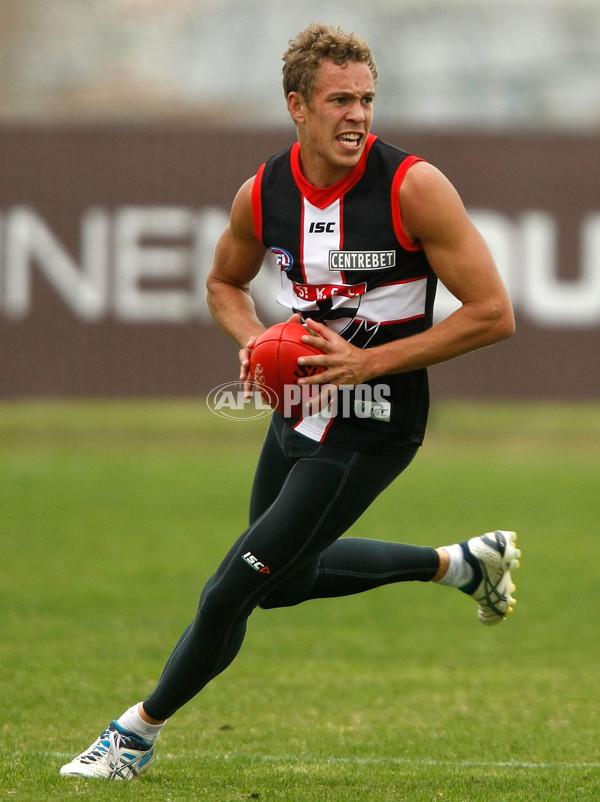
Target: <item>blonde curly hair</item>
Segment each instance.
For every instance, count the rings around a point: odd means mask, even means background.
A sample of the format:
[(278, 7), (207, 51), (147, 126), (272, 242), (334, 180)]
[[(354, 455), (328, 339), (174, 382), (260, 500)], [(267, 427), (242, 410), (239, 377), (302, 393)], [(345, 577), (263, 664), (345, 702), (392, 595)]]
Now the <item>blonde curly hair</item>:
[(371, 50), (365, 41), (351, 32), (345, 32), (338, 26), (331, 26), (319, 23), (311, 23), (292, 40), (283, 56), (283, 88), (286, 99), (290, 92), (297, 92), (309, 103), (315, 88), (316, 73), (323, 60), (330, 59), (337, 65), (344, 66), (350, 61), (366, 63), (369, 68), (376, 84), (377, 78), (377, 69)]

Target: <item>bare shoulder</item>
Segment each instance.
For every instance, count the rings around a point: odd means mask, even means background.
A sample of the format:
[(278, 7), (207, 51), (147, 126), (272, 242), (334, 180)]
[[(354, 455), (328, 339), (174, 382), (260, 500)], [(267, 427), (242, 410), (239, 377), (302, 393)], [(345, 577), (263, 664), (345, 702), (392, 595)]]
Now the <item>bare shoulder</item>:
[(234, 202), (238, 201), (242, 203), (252, 203), (252, 194), (255, 180), (257, 176), (252, 176), (243, 183), (236, 194)]
[(448, 225), (454, 226), (460, 223), (465, 224), (468, 218), (463, 203), (457, 190), (446, 176), (435, 166), (425, 161), (419, 161), (410, 167), (401, 185), (400, 200), (403, 221), (406, 229), (416, 240), (428, 239), (434, 232), (444, 228)]
[(255, 236), (252, 196), (254, 185), (255, 175), (242, 184), (235, 196), (231, 209), (230, 224), (232, 231), (238, 236), (243, 238)]
[(254, 184), (254, 177), (246, 181), (239, 189), (232, 204), (229, 221), (217, 243), (213, 261), (208, 280), (227, 283), (238, 287), (245, 286), (255, 277), (261, 267), (266, 249), (262, 242), (256, 234), (252, 202), (252, 191)]
[(423, 161), (417, 161), (408, 170), (401, 186), (401, 202), (430, 202), (439, 199), (448, 199), (460, 200), (457, 190), (443, 172), (429, 162)]

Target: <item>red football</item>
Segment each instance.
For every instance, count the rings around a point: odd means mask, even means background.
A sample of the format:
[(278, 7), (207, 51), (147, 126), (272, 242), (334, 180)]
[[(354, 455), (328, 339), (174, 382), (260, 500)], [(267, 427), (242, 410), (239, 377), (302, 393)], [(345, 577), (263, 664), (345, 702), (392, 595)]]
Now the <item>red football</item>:
[(250, 380), (260, 388), (265, 388), (261, 392), (267, 403), (278, 411), (291, 417), (298, 417), (301, 413), (301, 388), (296, 384), (299, 378), (316, 374), (326, 368), (319, 366), (300, 366), (297, 362), (298, 356), (320, 354), (321, 350), (302, 342), (301, 338), (308, 333), (306, 327), (296, 322), (285, 322), (273, 325), (264, 331), (257, 339), (250, 358)]

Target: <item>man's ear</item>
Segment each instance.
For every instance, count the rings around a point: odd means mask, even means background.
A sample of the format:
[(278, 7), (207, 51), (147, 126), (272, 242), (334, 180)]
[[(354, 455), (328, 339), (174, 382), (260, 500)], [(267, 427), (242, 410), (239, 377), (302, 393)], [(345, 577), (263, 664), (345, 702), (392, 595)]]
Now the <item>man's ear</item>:
[(292, 118), (296, 124), (304, 120), (304, 111), (305, 103), (301, 96), (298, 92), (293, 91), (288, 94), (287, 101), (288, 110)]

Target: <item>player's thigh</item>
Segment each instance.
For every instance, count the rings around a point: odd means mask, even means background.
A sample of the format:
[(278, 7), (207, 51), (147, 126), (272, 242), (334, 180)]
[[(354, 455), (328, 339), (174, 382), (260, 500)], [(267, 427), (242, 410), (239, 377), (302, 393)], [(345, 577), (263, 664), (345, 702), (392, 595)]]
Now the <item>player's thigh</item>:
[[(274, 526), (273, 532), (287, 532), (275, 549), (281, 555), (281, 546), (290, 550), (288, 564), (280, 566), (278, 574), (269, 584), (268, 591), (260, 602), (263, 607), (275, 607), (295, 604), (309, 597), (318, 576), (321, 553), (343, 535), (393, 479), (406, 468), (414, 456), (416, 448), (412, 447), (378, 454), (354, 453), (347, 451), (342, 454), (331, 449), (321, 450), (321, 456), (302, 460), (294, 467), (292, 474), (269, 513), (269, 524)], [(294, 542), (296, 546), (296, 555), (291, 552)], [(268, 554), (268, 544), (264, 543), (264, 552)]]
[(355, 452), (346, 449), (317, 447), (312, 455), (298, 460), (289, 471), (273, 502), (253, 523), (247, 533), (246, 544), (266, 555), (272, 572), (297, 570), (317, 557), (328, 546), (343, 534), (362, 514), (374, 500), (412, 460), (417, 447), (410, 446), (383, 452)]
[[(391, 449), (369, 452), (354, 452), (351, 459), (347, 461), (343, 481), (325, 511), (319, 525), (324, 531), (332, 533), (328, 545), (347, 531), (375, 500), (410, 464), (418, 450), (418, 446), (407, 445)], [(344, 450), (328, 448), (314, 456), (318, 459), (324, 460), (345, 459), (339, 455)]]

